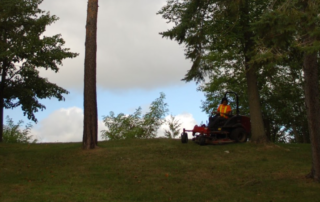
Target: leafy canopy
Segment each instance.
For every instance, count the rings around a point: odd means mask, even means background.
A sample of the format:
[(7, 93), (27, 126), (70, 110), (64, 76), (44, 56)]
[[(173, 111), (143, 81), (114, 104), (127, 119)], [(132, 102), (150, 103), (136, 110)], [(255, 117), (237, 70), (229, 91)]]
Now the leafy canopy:
[(126, 115), (121, 113), (115, 116), (114, 112), (110, 112), (109, 116), (104, 117), (104, 122), (108, 129), (101, 131), (102, 135), (102, 138), (107, 139), (114, 140), (135, 138), (139, 138), (143, 139), (148, 138), (152, 138), (156, 137), (156, 133), (160, 126), (165, 122), (164, 118), (168, 111), (168, 105), (164, 101), (165, 97), (165, 93), (160, 93), (160, 97), (155, 100), (151, 104), (149, 108), (149, 112), (142, 115), (142, 110), (140, 106), (134, 113), (130, 115)]
[(37, 121), (34, 112), (45, 109), (45, 106), (40, 103), (38, 99), (50, 98), (55, 97), (60, 101), (65, 98), (61, 95), (69, 92), (54, 83), (50, 83), (48, 79), (40, 77), (38, 68), (49, 69), (58, 72), (58, 65), (62, 65), (62, 60), (66, 58), (74, 58), (79, 54), (70, 52), (68, 48), (62, 48), (65, 43), (60, 34), (55, 35), (51, 37), (43, 35), (47, 27), (59, 19), (55, 15), (51, 16), (49, 12), (45, 12), (37, 7), (43, 0), (1, 0), (0, 9), (0, 70), (1, 74), (0, 87), (1, 98), (5, 100), (2, 108), (14, 108), (20, 106), (30, 120)]
[[(203, 83), (198, 89), (205, 93), (206, 98), (201, 108), (208, 113), (217, 106), (226, 91), (236, 91), (240, 97), (240, 111), (245, 114), (249, 114), (248, 101), (244, 96), (248, 93), (246, 88), (247, 84), (245, 64), (245, 57), (250, 58), (249, 63), (253, 68), (257, 68), (257, 83), (262, 108), (263, 118), (270, 121), (276, 134), (284, 126), (286, 130), (291, 132), (293, 127), (300, 131), (306, 130), (304, 103), (302, 71), (302, 56), (298, 49), (302, 39), (293, 33), (297, 33), (298, 21), (303, 15), (295, 9), (300, 6), (298, 0), (284, 2), (263, 0), (253, 1), (235, 1), (213, 0), (204, 1), (190, 0), (168, 0), (166, 5), (158, 12), (169, 23), (175, 24), (172, 28), (160, 34), (164, 37), (172, 39), (185, 45), (185, 56), (194, 63), (184, 79), (188, 81), (193, 80), (200, 81), (205, 79), (208, 83)], [(282, 9), (295, 7), (286, 13), (279, 10), (273, 10), (280, 5)], [(319, 17), (314, 14), (314, 18), (305, 18), (311, 21), (319, 21)], [(249, 39), (252, 46), (247, 47)], [(313, 44), (311, 48), (318, 44)]]
[[(232, 70), (239, 74), (244, 74), (244, 57), (249, 56), (246, 54), (254, 54), (253, 50), (247, 50), (246, 43), (246, 32), (252, 32), (252, 26), (251, 22), (257, 20), (262, 13), (267, 7), (267, 0), (251, 1), (245, 6), (246, 1), (235, 1), (213, 0), (204, 1), (190, 0), (168, 0), (166, 5), (158, 12), (169, 23), (174, 23), (173, 28), (161, 33), (163, 37), (169, 38), (185, 45), (185, 56), (193, 62), (192, 67), (185, 76), (184, 80), (189, 81), (193, 80), (198, 81), (203, 81), (209, 74), (220, 74), (220, 69)], [(244, 7), (250, 8), (250, 12), (244, 13)]]

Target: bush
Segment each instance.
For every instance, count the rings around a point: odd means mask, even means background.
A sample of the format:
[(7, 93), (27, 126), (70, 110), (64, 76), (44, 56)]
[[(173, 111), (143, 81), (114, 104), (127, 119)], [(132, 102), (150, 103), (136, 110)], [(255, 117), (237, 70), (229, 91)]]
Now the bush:
[(143, 115), (142, 114), (140, 106), (132, 115), (126, 115), (121, 113), (115, 116), (114, 112), (111, 111), (109, 116), (104, 117), (104, 122), (108, 129), (101, 131), (103, 139), (108, 139), (113, 140), (133, 138), (152, 138), (156, 137), (156, 133), (160, 126), (165, 122), (164, 117), (168, 111), (167, 105), (164, 101), (165, 97), (165, 93), (160, 93), (160, 97), (155, 100), (151, 104), (149, 108), (150, 111)]
[(17, 124), (14, 124), (13, 120), (7, 116), (6, 119), (7, 124), (3, 126), (3, 142), (6, 143), (36, 143), (37, 141), (37, 139), (35, 139), (31, 141), (32, 137), (32, 135), (29, 135), (32, 125), (29, 123), (26, 125), (24, 130), (21, 130), (21, 127), (24, 122), (21, 120), (19, 120)]
[(170, 115), (170, 121), (169, 119), (166, 123), (168, 124), (169, 128), (169, 130), (165, 130), (165, 137), (169, 138), (171, 138), (169, 139), (174, 138), (179, 135), (180, 131), (180, 128), (181, 124), (178, 119), (177, 121), (175, 116)]

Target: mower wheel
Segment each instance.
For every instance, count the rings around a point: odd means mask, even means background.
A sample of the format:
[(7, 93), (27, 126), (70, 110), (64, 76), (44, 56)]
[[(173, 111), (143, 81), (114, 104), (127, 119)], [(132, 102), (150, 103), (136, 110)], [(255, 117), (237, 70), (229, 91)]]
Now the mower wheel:
[(206, 137), (204, 135), (200, 135), (199, 138), (199, 144), (202, 146), (206, 144)]
[(181, 136), (181, 142), (183, 143), (187, 143), (188, 141), (188, 137), (187, 133), (183, 133)]
[(230, 139), (231, 137), (231, 139), (236, 141), (237, 142), (243, 143), (247, 141), (247, 135), (246, 131), (242, 128), (235, 128), (231, 133)]

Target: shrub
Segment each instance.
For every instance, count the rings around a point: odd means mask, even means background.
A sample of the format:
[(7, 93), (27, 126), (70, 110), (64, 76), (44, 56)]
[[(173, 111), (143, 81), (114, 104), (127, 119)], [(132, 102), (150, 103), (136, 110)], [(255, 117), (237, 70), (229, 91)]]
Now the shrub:
[(19, 120), (17, 124), (14, 124), (13, 120), (7, 116), (6, 119), (7, 124), (3, 126), (3, 142), (6, 143), (36, 143), (37, 141), (37, 139), (32, 140), (32, 135), (30, 135), (30, 130), (31, 132), (32, 125), (29, 123), (26, 125), (24, 130), (21, 130), (21, 127), (24, 122), (21, 120)]

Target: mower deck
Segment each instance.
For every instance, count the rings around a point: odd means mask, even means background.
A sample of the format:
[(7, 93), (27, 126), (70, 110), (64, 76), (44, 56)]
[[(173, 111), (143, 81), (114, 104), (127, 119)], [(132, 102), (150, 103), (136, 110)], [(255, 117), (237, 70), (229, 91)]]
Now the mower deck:
[(188, 132), (192, 132), (193, 137), (192, 140), (193, 141), (198, 144), (202, 145), (209, 144), (216, 145), (220, 144), (233, 143), (237, 141), (233, 140), (232, 140), (228, 137), (229, 133), (229, 132), (219, 130), (217, 131), (211, 131), (205, 126), (198, 126), (196, 125), (193, 130), (189, 130), (183, 129), (183, 134), (187, 134)]

